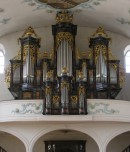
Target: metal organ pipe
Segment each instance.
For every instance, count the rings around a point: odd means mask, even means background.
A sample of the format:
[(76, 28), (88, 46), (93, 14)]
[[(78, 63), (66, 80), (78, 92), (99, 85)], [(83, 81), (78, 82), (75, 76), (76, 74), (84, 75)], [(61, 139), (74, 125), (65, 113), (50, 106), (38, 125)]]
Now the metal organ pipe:
[(34, 77), (34, 70), (33, 72), (34, 68), (33, 66), (34, 64), (31, 58), (30, 51), (29, 49), (27, 52), (27, 55), (24, 66), (24, 70), (23, 75), (25, 84), (26, 83), (33, 83)]
[(87, 79), (87, 67), (86, 62), (83, 62), (82, 67), (83, 79), (83, 81), (86, 81)]
[(43, 62), (43, 82), (47, 81), (46, 80), (47, 68), (47, 63), (45, 62)]
[(60, 76), (62, 75), (62, 72), (63, 68), (67, 68), (68, 72), (67, 70), (67, 75), (70, 76), (72, 76), (72, 50), (70, 46), (69, 45), (68, 41), (65, 39), (63, 39), (58, 48), (57, 53), (57, 62), (58, 60), (57, 65), (57, 75)]

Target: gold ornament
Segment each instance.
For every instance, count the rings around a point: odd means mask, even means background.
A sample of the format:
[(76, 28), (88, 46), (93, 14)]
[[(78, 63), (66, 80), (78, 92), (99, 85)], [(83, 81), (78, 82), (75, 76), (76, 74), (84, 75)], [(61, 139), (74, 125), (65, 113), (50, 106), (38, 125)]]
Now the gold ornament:
[(68, 72), (67, 67), (63, 67), (62, 72), (63, 74), (67, 74)]
[(68, 32), (59, 32), (56, 36), (56, 42), (57, 42), (56, 46), (57, 50), (59, 46), (63, 39), (66, 39), (64, 40), (68, 41), (68, 42), (72, 48), (73, 46), (73, 36)]
[(102, 36), (102, 37), (109, 38), (107, 34), (103, 28), (102, 27), (98, 27), (98, 28), (95, 33), (90, 37), (92, 38)]
[(56, 22), (58, 23), (67, 22), (72, 23), (73, 18), (73, 14), (67, 11), (60, 11), (62, 12), (58, 12), (56, 16)]

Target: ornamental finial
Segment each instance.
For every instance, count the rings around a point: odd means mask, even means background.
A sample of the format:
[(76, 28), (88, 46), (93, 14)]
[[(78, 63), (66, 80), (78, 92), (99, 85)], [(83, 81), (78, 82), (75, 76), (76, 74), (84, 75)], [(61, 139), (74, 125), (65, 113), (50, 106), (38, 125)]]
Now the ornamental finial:
[(107, 34), (103, 28), (102, 27), (98, 27), (96, 31), (92, 36), (92, 37), (96, 37), (100, 36), (104, 37), (109, 38)]
[(71, 12), (63, 10), (63, 11), (58, 12), (56, 16), (56, 22), (58, 23), (67, 22), (72, 23), (73, 18), (73, 14)]
[(25, 30), (25, 31), (23, 35), (22, 34), (22, 38), (27, 36), (31, 36), (34, 35), (35, 37), (39, 37), (38, 36), (35, 32), (33, 28), (30, 26)]

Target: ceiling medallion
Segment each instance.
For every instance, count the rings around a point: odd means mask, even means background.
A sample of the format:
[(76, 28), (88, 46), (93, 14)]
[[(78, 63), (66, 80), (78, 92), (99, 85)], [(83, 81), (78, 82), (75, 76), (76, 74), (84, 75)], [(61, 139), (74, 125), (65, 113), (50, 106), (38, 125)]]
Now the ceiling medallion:
[(37, 0), (38, 2), (43, 3), (49, 5), (54, 8), (59, 9), (68, 9), (73, 8), (82, 3), (89, 1), (90, 0)]

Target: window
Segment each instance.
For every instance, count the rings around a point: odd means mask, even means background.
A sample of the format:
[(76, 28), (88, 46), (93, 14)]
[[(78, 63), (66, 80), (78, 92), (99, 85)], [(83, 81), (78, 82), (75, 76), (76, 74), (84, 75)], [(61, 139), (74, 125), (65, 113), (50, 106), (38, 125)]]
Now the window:
[(130, 45), (128, 45), (125, 49), (124, 53), (125, 59), (125, 67), (126, 73), (130, 73)]
[(0, 73), (4, 73), (4, 55), (2, 51), (0, 51)]

